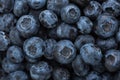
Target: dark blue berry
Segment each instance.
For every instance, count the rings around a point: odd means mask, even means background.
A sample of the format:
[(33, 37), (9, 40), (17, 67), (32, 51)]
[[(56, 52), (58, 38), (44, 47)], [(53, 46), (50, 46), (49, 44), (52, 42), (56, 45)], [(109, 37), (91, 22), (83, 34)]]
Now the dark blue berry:
[(4, 14), (0, 14), (0, 30), (8, 32), (9, 32), (11, 28), (11, 26), (12, 28), (15, 23), (15, 18), (13, 14), (11, 13), (8, 13)]
[(86, 77), (86, 80), (102, 80), (102, 78), (99, 73), (92, 71), (94, 72), (90, 72)]
[(69, 40), (62, 40), (58, 42), (55, 47), (54, 52), (54, 56), (55, 60), (62, 64), (67, 64), (72, 62), (76, 55), (76, 49), (73, 43)]
[(61, 13), (61, 19), (65, 22), (71, 24), (75, 23), (79, 20), (81, 13), (80, 9), (75, 5), (74, 4), (70, 4), (62, 8)]
[(24, 16), (20, 17), (16, 24), (17, 29), (23, 37), (27, 38), (33, 36), (31, 35), (35, 35), (38, 31), (38, 27), (39, 27), (35, 18), (31, 15), (22, 15)]
[(7, 58), (4, 58), (2, 62), (2, 66), (3, 70), (7, 73), (9, 73), (13, 72), (22, 68), (21, 64), (18, 64), (10, 62)]
[(7, 56), (7, 59), (14, 63), (19, 63), (23, 61), (24, 57), (24, 55), (22, 49), (20, 47), (16, 46), (12, 45), (14, 46), (12, 46), (8, 48), (6, 56)]
[(51, 10), (58, 14), (60, 14), (61, 9), (65, 6), (69, 4), (69, 0), (47, 0), (47, 9)]
[(119, 16), (120, 14), (120, 3), (116, 0), (106, 0), (106, 1), (102, 3), (102, 8), (104, 12), (107, 12), (115, 16)]
[(100, 38), (96, 40), (96, 42), (97, 46), (98, 46), (104, 51), (111, 49), (117, 48), (117, 43), (114, 38), (101, 39)]
[(73, 26), (65, 23), (61, 23), (57, 28), (57, 29), (56, 33), (58, 38), (63, 39), (67, 39), (74, 40), (76, 38), (77, 34), (77, 29)]
[(98, 16), (99, 15), (102, 13), (102, 7), (100, 3), (96, 1), (90, 1), (90, 2), (87, 7), (85, 7), (84, 11), (84, 15), (87, 16), (92, 19), (96, 19)]
[(74, 71), (76, 75), (81, 76), (86, 76), (88, 74), (89, 70), (89, 66), (83, 62), (83, 61), (80, 55), (77, 55), (77, 56), (73, 62), (72, 61), (72, 66)]
[(6, 13), (12, 11), (14, 4), (14, 0), (0, 0), (0, 13)]
[(110, 50), (109, 50), (106, 52), (104, 60), (105, 60), (105, 67), (106, 67), (108, 71), (113, 72), (114, 72), (120, 69), (120, 51), (118, 50), (112, 49)]
[(44, 56), (48, 59), (53, 59), (54, 58), (53, 53), (55, 47), (57, 42), (55, 41), (57, 40), (52, 39), (48, 39), (46, 40), (45, 41), (45, 47)]
[(42, 56), (44, 53), (44, 42), (41, 38), (37, 37), (32, 37), (28, 39), (24, 42), (23, 47), (23, 49), (25, 53), (28, 57), (34, 58), (38, 58)]
[(94, 27), (94, 32), (99, 36), (103, 38), (107, 38), (113, 36), (118, 28), (118, 22), (116, 18), (106, 13), (102, 14), (98, 16), (96, 25)]
[(96, 45), (92, 43), (88, 43), (84, 45), (80, 48), (80, 54), (84, 62), (91, 65), (98, 65), (101, 61), (103, 56), (100, 48), (98, 47), (96, 47)]
[(22, 46), (23, 45), (23, 41), (20, 35), (20, 34), (16, 28), (17, 27), (15, 27), (11, 29), (9, 35), (9, 36), (11, 43), (18, 46)]
[(33, 65), (30, 69), (30, 74), (31, 78), (35, 80), (40, 80), (38, 79), (43, 80), (48, 80), (50, 78), (52, 70), (52, 68), (47, 62), (43, 61), (39, 62), (38, 63)]
[(53, 70), (53, 79), (56, 80), (69, 80), (70, 78), (70, 74), (68, 70), (64, 68), (57, 68)]
[(13, 12), (15, 15), (15, 16), (19, 17), (28, 13), (29, 8), (26, 0), (15, 0), (14, 9), (13, 7)]
[(40, 9), (44, 7), (45, 5), (47, 0), (27, 0), (27, 1), (29, 5), (32, 9)]
[(49, 10), (46, 10), (42, 11), (39, 15), (39, 20), (42, 25), (47, 28), (53, 28), (57, 26), (58, 19), (57, 15), (53, 12)]
[(8, 79), (11, 80), (28, 80), (28, 78), (27, 74), (23, 71), (16, 71), (14, 72), (13, 72), (8, 75)]
[(78, 28), (80, 33), (85, 34), (89, 34), (92, 30), (93, 24), (91, 20), (87, 17), (85, 16), (81, 16), (78, 22), (77, 23), (77, 28)]

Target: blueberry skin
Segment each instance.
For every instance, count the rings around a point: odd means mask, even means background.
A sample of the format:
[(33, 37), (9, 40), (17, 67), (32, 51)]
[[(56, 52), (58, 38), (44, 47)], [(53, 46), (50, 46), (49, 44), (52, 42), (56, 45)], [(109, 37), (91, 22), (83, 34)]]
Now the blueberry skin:
[(75, 5), (74, 4), (70, 4), (66, 6), (61, 9), (61, 19), (66, 23), (71, 24), (75, 23), (79, 20), (81, 13), (80, 9)]
[(86, 17), (87, 15), (90, 19), (94, 19), (93, 20), (97, 18), (99, 14), (100, 15), (102, 12), (102, 7), (100, 3), (96, 1), (90, 1), (90, 2), (87, 7), (86, 6), (84, 10), (83, 10)]
[(19, 33), (17, 29), (16, 28), (16, 27), (15, 27), (11, 29), (9, 35), (10, 40), (13, 45), (22, 46), (23, 45), (23, 41), (20, 35), (20, 31)]
[(25, 37), (26, 38), (31, 37), (31, 36), (36, 34), (38, 31), (38, 27), (39, 29), (36, 19), (31, 15), (24, 15), (20, 17), (17, 22), (16, 25), (17, 30), (20, 32), (21, 36)]
[(58, 21), (58, 17), (57, 16), (53, 11), (49, 10), (43, 10), (45, 11), (41, 11), (41, 13), (39, 15), (39, 20), (42, 25), (47, 28), (53, 28), (57, 26)]
[(16, 46), (12, 45), (14, 46), (11, 46), (8, 48), (6, 56), (7, 56), (7, 59), (14, 63), (19, 63), (23, 61), (24, 57), (24, 55), (22, 49), (20, 47)]
[(70, 74), (68, 70), (64, 68), (56, 68), (58, 69), (54, 69), (53, 72), (53, 79), (56, 80), (69, 80), (70, 78)]
[(15, 16), (19, 17), (23, 15), (26, 15), (28, 13), (29, 7), (27, 3), (27, 0), (15, 0), (13, 11), (13, 12), (15, 15)]
[(38, 63), (33, 65), (30, 69), (30, 74), (31, 78), (35, 80), (40, 80), (38, 79), (43, 80), (48, 80), (50, 78), (52, 70), (52, 68), (47, 62), (43, 61), (39, 62)]
[(0, 51), (5, 51), (7, 49), (9, 44), (10, 44), (10, 40), (6, 33), (2, 31), (0, 31)]
[(45, 49), (44, 54), (45, 58), (49, 59), (53, 59), (54, 58), (53, 53), (55, 47), (57, 42), (56, 41), (55, 39), (48, 39), (46, 40), (45, 41)]
[(120, 69), (120, 51), (118, 50), (112, 49), (107, 51), (106, 50), (105, 59), (104, 57), (105, 62), (105, 66), (109, 72), (114, 72)]
[(44, 42), (41, 38), (37, 37), (32, 37), (26, 40), (25, 41), (23, 45), (23, 49), (26, 55), (31, 58), (37, 58), (41, 57), (44, 53)]
[(12, 28), (15, 23), (15, 16), (11, 13), (7, 13), (5, 14), (0, 14), (0, 30), (8, 32), (9, 32), (11, 28), (11, 26)]
[(96, 47), (96, 45), (92, 43), (88, 43), (84, 45), (80, 48), (80, 54), (84, 62), (86, 63), (94, 66), (94, 65), (98, 65), (101, 61), (103, 56), (100, 48), (98, 47)]
[(120, 14), (120, 3), (116, 0), (106, 0), (106, 1), (102, 3), (102, 8), (104, 12), (107, 12), (115, 16), (119, 16)]
[(48, 0), (47, 3), (47, 8), (48, 10), (52, 10), (53, 11), (59, 15), (60, 15), (60, 12), (63, 7), (69, 4), (69, 0)]
[(73, 43), (69, 40), (60, 40), (56, 45), (53, 53), (54, 55), (55, 60), (60, 63), (63, 64), (68, 64), (72, 62), (76, 55), (76, 49)]
[(81, 16), (78, 22), (77, 23), (77, 28), (78, 28), (80, 33), (85, 34), (89, 34), (91, 32), (93, 25), (92, 21), (87, 17), (85, 16)]
[(18, 64), (10, 62), (7, 58), (4, 58), (2, 62), (2, 68), (6, 73), (10, 73), (15, 71), (21, 69), (21, 64)]
[(27, 74), (23, 71), (16, 71), (14, 72), (13, 72), (8, 75), (9, 79), (10, 80), (28, 80), (28, 78)]
[(7, 13), (11, 11), (12, 11), (14, 4), (14, 0), (0, 0), (0, 13)]
[(94, 31), (99, 37), (106, 38), (113, 36), (118, 28), (118, 22), (116, 18), (106, 13), (104, 13), (98, 16), (96, 25), (94, 27)]
[(110, 49), (114, 49), (117, 48), (117, 43), (115, 39), (113, 38), (101, 39), (100, 38), (96, 40), (96, 45), (101, 48), (101, 50), (105, 51)]
[(95, 43), (95, 40), (93, 36), (89, 35), (79, 35), (76, 39), (74, 43), (76, 48), (79, 50), (84, 44), (89, 43)]
[(48, 0), (27, 0), (27, 1), (29, 5), (32, 9), (37, 9), (35, 10), (43, 8), (45, 5), (47, 1)]
[(90, 72), (86, 77), (86, 80), (102, 80), (102, 78), (99, 73), (92, 71), (94, 72)]
[(77, 34), (77, 29), (75, 27), (65, 23), (61, 23), (57, 28), (56, 33), (58, 38), (59, 37), (61, 39), (67, 39), (74, 40), (76, 38)]
[(72, 63), (72, 66), (74, 71), (76, 75), (81, 76), (86, 76), (88, 74), (89, 70), (89, 66), (83, 62), (83, 61), (80, 55), (77, 55), (77, 56)]

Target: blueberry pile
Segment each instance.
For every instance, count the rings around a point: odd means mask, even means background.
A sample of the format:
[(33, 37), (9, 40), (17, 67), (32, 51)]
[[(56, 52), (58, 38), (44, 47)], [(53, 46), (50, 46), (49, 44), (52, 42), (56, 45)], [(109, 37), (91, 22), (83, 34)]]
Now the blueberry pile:
[(120, 80), (120, 0), (0, 0), (0, 80)]

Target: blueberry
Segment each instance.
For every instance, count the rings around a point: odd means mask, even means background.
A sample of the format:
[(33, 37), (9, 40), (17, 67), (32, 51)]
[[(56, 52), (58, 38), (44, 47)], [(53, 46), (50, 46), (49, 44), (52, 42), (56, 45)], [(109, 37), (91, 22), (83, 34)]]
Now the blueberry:
[(48, 0), (47, 3), (47, 9), (50, 10), (54, 11), (55, 13), (60, 14), (61, 9), (65, 6), (69, 4), (69, 0)]
[(57, 68), (53, 70), (53, 79), (56, 80), (69, 80), (70, 78), (70, 74), (68, 70), (64, 68)]
[(23, 37), (27, 38), (30, 37), (38, 32), (38, 26), (37, 22), (32, 15), (25, 15), (21, 17), (20, 17), (16, 24), (17, 29)]
[(0, 13), (6, 13), (12, 11), (14, 4), (14, 0), (0, 0)]
[(16, 46), (12, 45), (14, 46), (11, 46), (8, 48), (6, 56), (7, 56), (7, 59), (14, 63), (19, 63), (23, 61), (24, 57), (24, 55), (22, 49), (20, 47)]
[(15, 71), (21, 69), (21, 64), (18, 64), (10, 62), (7, 58), (4, 58), (2, 62), (2, 66), (3, 70), (7, 73), (10, 73)]
[(73, 26), (65, 23), (61, 23), (57, 28), (57, 29), (56, 33), (59, 38), (61, 39), (65, 38), (63, 39), (67, 39), (74, 40), (76, 38), (77, 34), (77, 29)]
[(0, 68), (0, 80), (4, 80), (4, 77), (6, 77), (5, 71), (4, 70)]
[(89, 34), (91, 32), (93, 25), (92, 21), (87, 17), (85, 16), (81, 16), (78, 22), (77, 23), (77, 28), (78, 28), (80, 33), (85, 34)]
[(57, 26), (58, 18), (56, 14), (52, 11), (48, 10), (43, 10), (45, 11), (41, 11), (41, 13), (39, 15), (39, 20), (42, 25), (47, 28), (53, 28)]
[(80, 54), (84, 62), (91, 65), (98, 65), (101, 61), (103, 56), (100, 48), (95, 45), (95, 44), (92, 43), (88, 43), (84, 45), (80, 48)]
[(94, 32), (99, 36), (103, 38), (107, 38), (113, 36), (118, 28), (118, 22), (116, 18), (106, 13), (104, 13), (98, 16), (96, 25), (94, 27)]
[(29, 8), (26, 0), (15, 0), (13, 11), (13, 12), (15, 15), (15, 16), (19, 17), (23, 15), (26, 15), (28, 12)]
[(77, 56), (73, 62), (72, 61), (72, 66), (74, 71), (76, 75), (81, 76), (86, 76), (88, 74), (89, 70), (89, 66), (83, 62), (83, 61), (80, 55), (77, 55)]
[(8, 76), (9, 80), (28, 80), (28, 78), (27, 74), (23, 71), (17, 71), (10, 73)]
[(116, 0), (106, 0), (106, 1), (102, 3), (102, 8), (104, 12), (107, 12), (115, 16), (119, 16), (120, 14), (120, 3)]
[(109, 50), (106, 52), (104, 60), (105, 60), (105, 67), (106, 67), (108, 71), (113, 72), (114, 72), (120, 69), (120, 51), (118, 50), (112, 49), (110, 50)]
[(86, 77), (86, 80), (102, 80), (102, 78), (99, 73), (92, 71), (94, 72), (90, 72)]
[(44, 7), (45, 5), (47, 0), (27, 0), (27, 1), (29, 5), (32, 9), (40, 9)]
[(2, 31), (0, 31), (0, 51), (5, 51), (7, 49), (9, 44), (10, 44), (10, 40), (6, 33)]
[(80, 9), (75, 5), (74, 4), (70, 4), (66, 6), (61, 9), (61, 19), (65, 22), (71, 24), (75, 23), (79, 20), (81, 13)]
[(17, 27), (15, 27), (11, 29), (9, 35), (9, 36), (11, 43), (18, 46), (22, 46), (23, 42), (22, 38), (21, 38), (20, 34), (16, 28)]
[(95, 43), (95, 40), (93, 36), (89, 35), (79, 35), (76, 39), (74, 43), (77, 49), (79, 50), (84, 44), (89, 43)]
[(4, 14), (0, 14), (0, 30), (8, 32), (10, 31), (11, 27), (13, 27), (13, 26), (15, 22), (15, 18), (13, 14), (11, 13), (8, 13)]
[(57, 43), (56, 40), (52, 39), (49, 39), (45, 40), (45, 47), (44, 56), (48, 59), (53, 59), (54, 58), (53, 53), (56, 43)]
[(117, 48), (117, 43), (114, 38), (101, 39), (100, 38), (96, 40), (96, 42), (97, 46), (98, 46), (104, 51), (115, 48)]
[(99, 15), (102, 13), (102, 7), (100, 3), (96, 1), (90, 1), (90, 2), (87, 7), (85, 7), (84, 11), (84, 15), (89, 17), (91, 19), (96, 19), (98, 16)]
[(72, 80), (85, 80), (85, 78), (84, 77), (80, 77), (75, 75), (76, 76), (72, 76)]
[(25, 53), (28, 57), (34, 58), (38, 58), (42, 56), (44, 53), (44, 42), (41, 38), (37, 37), (32, 37), (26, 40), (25, 41), (23, 45), (23, 49)]
[(31, 75), (32, 79), (36, 80), (40, 80), (38, 79), (43, 80), (48, 80), (50, 78), (52, 70), (52, 68), (47, 62), (43, 61), (39, 62), (38, 63), (33, 65), (30, 69), (30, 77)]
[(54, 55), (55, 60), (62, 64), (67, 64), (72, 62), (76, 55), (76, 49), (73, 43), (69, 40), (60, 40), (56, 45), (53, 53)]

